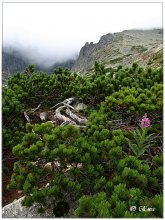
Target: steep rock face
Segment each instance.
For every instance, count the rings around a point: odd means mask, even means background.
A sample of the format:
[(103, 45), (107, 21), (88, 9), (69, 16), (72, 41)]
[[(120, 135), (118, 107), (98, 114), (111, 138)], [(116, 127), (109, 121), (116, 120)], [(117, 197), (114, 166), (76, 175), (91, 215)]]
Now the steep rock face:
[(72, 70), (77, 71), (81, 73), (91, 72), (93, 68), (95, 61), (99, 61), (107, 67), (115, 67), (120, 65), (125, 66), (130, 66), (133, 62), (137, 62), (140, 65), (145, 67), (148, 66), (153, 66), (157, 67), (162, 65), (163, 55), (163, 33), (162, 29), (154, 29), (152, 30), (127, 30), (122, 32), (111, 34), (110, 33), (101, 37), (99, 42), (95, 44), (93, 43), (86, 43), (84, 47), (81, 48), (78, 59), (72, 69)]

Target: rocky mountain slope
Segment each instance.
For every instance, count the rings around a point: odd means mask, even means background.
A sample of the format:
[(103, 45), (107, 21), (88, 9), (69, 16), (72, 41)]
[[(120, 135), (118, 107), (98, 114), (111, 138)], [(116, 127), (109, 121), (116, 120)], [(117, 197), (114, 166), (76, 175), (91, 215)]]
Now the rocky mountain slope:
[(158, 67), (162, 65), (163, 61), (163, 33), (162, 29), (155, 29), (151, 30), (128, 30), (121, 32), (112, 34), (110, 33), (105, 35), (101, 37), (99, 42), (94, 44), (93, 42), (87, 43), (81, 48), (78, 59), (72, 69), (72, 70), (77, 71), (81, 73), (92, 72), (95, 61), (98, 61), (102, 63), (107, 67), (115, 67), (120, 65), (125, 66), (130, 66), (133, 62), (137, 62), (140, 65), (144, 67)]

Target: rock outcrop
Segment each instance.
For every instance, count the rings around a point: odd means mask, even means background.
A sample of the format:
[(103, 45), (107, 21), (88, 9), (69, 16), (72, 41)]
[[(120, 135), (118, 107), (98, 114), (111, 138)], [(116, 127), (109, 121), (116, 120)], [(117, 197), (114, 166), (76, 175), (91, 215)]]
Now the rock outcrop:
[(21, 205), (21, 203), (24, 197), (21, 198), (3, 207), (2, 212), (2, 217), (5, 218), (53, 218), (55, 217), (52, 210), (48, 210), (44, 213), (40, 214), (38, 212), (38, 208), (41, 207), (37, 204), (34, 204), (34, 205), (28, 208)]
[(157, 67), (162, 66), (163, 60), (163, 33), (162, 29), (154, 29), (152, 30), (127, 30), (122, 32), (111, 34), (110, 33), (101, 37), (99, 42), (95, 44), (91, 42), (92, 43), (86, 43), (84, 47), (81, 48), (78, 59), (72, 69), (72, 70), (77, 71), (81, 73), (91, 72), (93, 69), (95, 61), (98, 61), (102, 63), (107, 67), (116, 67), (120, 65), (125, 66), (130, 66), (133, 62), (137, 62), (140, 65), (144, 67)]

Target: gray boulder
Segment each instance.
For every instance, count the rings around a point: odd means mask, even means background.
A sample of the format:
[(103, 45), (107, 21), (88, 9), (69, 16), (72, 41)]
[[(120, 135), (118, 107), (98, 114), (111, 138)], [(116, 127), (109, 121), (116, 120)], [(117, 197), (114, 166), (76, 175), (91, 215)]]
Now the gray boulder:
[(40, 214), (37, 210), (38, 210), (39, 206), (38, 204), (34, 204), (33, 206), (29, 207), (28, 208), (21, 205), (21, 203), (24, 197), (21, 198), (3, 207), (2, 212), (2, 217), (5, 218), (53, 218), (55, 217), (52, 211), (53, 210), (49, 210), (44, 213)]

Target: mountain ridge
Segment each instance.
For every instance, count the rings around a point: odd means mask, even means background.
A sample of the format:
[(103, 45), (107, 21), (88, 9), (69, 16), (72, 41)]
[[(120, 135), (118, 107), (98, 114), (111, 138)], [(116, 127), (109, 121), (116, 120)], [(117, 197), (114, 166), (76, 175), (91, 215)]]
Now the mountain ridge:
[[(77, 59), (70, 59), (65, 62), (57, 63), (47, 68), (39, 65), (34, 62), (36, 71), (45, 71), (50, 74), (55, 68), (60, 67), (68, 68), (76, 72), (83, 74), (94, 71), (94, 65), (95, 61), (103, 63), (107, 67), (116, 67), (120, 65), (125, 66), (131, 66), (133, 62), (137, 62), (140, 66), (145, 67), (158, 67), (163, 65), (163, 29), (153, 29), (151, 30), (125, 30), (121, 32), (114, 33), (110, 33), (103, 35), (97, 43), (87, 42), (80, 50), (79, 55)], [(20, 51), (19, 52), (19, 48), (12, 48), (3, 47), (2, 52), (2, 80), (5, 81), (8, 77), (16, 72), (20, 72), (24, 71), (25, 67), (32, 63), (28, 59), (25, 54)]]
[(102, 63), (107, 67), (116, 67), (120, 65), (125, 66), (131, 66), (133, 62), (137, 62), (139, 64), (144, 67), (157, 67), (162, 66), (163, 58), (163, 33), (162, 29), (154, 29), (150, 30), (125, 30), (121, 32), (113, 33), (109, 33), (101, 37), (98, 43), (88, 42), (81, 48), (78, 58), (71, 70), (82, 73), (91, 72), (93, 69), (95, 61), (98, 61)]

